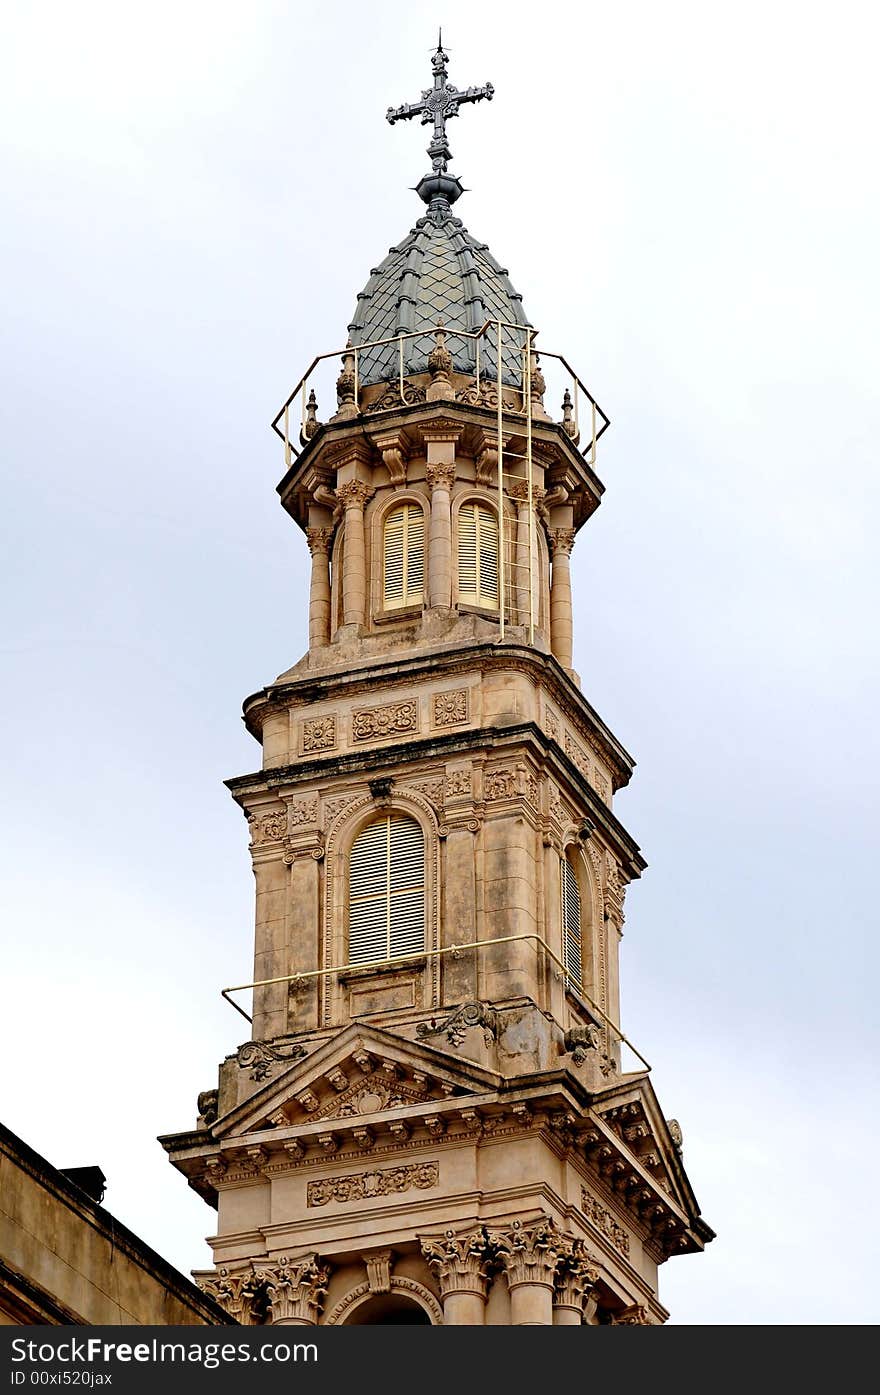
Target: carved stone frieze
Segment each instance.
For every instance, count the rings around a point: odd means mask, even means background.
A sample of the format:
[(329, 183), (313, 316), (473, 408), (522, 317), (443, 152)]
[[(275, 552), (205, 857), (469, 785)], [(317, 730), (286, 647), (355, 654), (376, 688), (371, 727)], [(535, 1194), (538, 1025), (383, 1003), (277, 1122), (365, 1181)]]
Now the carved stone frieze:
[(293, 800), (288, 804), (288, 828), (292, 829), (313, 824), (317, 817), (317, 797), (307, 799)]
[(439, 1166), (437, 1162), (424, 1162), (368, 1171), (309, 1182), (307, 1188), (306, 1207), (321, 1207), (333, 1202), (344, 1203), (406, 1192), (413, 1189), (428, 1190), (439, 1183)]
[(335, 749), (337, 741), (337, 723), (335, 714), (329, 714), (324, 716), (308, 719), (303, 722), (301, 727), (302, 745), (303, 754), (315, 754), (323, 751)]
[(238, 1065), (244, 1069), (250, 1069), (252, 1081), (265, 1081), (278, 1066), (303, 1057), (307, 1054), (306, 1048), (300, 1043), (276, 1043), (253, 1041), (243, 1044), (239, 1049), (237, 1055)]
[(283, 811), (273, 811), (259, 815), (251, 815), (248, 819), (251, 835), (251, 845), (255, 847), (281, 840), (287, 830), (287, 824), (286, 817)]
[(455, 769), (447, 773), (445, 785), (445, 798), (450, 799), (472, 796), (472, 773), (470, 769)]
[(628, 1256), (630, 1251), (630, 1241), (628, 1233), (615, 1219), (612, 1214), (583, 1186), (580, 1193), (583, 1212), (622, 1255)]
[(498, 800), (515, 796), (516, 792), (516, 775), (513, 770), (505, 769), (498, 769), (485, 772), (483, 779), (483, 792), (485, 800)]
[(469, 693), (467, 688), (434, 694), (432, 704), (434, 725), (439, 727), (452, 725), (467, 721), (469, 716)]
[(356, 742), (418, 732), (418, 700), (410, 699), (380, 707), (355, 710), (352, 715), (352, 737)]
[(424, 1039), (444, 1035), (449, 1043), (456, 1047), (460, 1045), (469, 1029), (473, 1027), (483, 1028), (484, 1042), (488, 1046), (497, 1039), (499, 1027), (499, 1015), (494, 1009), (478, 1001), (465, 1003), (447, 1018), (439, 1022), (432, 1018), (430, 1022), (419, 1023), (416, 1029), (417, 1038)]

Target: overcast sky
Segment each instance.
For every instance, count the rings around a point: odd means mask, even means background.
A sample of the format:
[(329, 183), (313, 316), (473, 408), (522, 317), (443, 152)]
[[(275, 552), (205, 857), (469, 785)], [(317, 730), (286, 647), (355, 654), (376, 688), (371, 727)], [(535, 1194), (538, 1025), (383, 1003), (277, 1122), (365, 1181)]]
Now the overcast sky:
[(168, 1164), (154, 1136), (193, 1125), (196, 1096), (247, 1032), (218, 990), (251, 977), (253, 907), (245, 822), (220, 781), (259, 767), (259, 750), (240, 725), (240, 700), (291, 665), (307, 647), (307, 550), (274, 494), (284, 463), (267, 423), (314, 354), (339, 345), (368, 272), (423, 211), (411, 189), (427, 167), (425, 127), (385, 123), (385, 107), (419, 97), (439, 21), (457, 86), (493, 81), (497, 94), (450, 125), (454, 169), (471, 191), (455, 210), (507, 267), (545, 346), (566, 353), (613, 418), (597, 463), (608, 492), (574, 550), (575, 660), (587, 696), (639, 763), (616, 808), (650, 863), (629, 893), (622, 962), (623, 1027), (651, 1062), (661, 1104), (684, 1128), (684, 1161), (716, 1240), (704, 1254), (664, 1265), (659, 1294), (677, 1322), (876, 1322), (877, 787), (878, 247), (876, 9), (866, 3), (462, 3), (60, 3), (6, 1), (0, 33), (3, 533), (3, 902), (2, 1118), (57, 1166), (100, 1164), (108, 1176), (107, 1207), (183, 1270), (208, 1265), (213, 1214)]

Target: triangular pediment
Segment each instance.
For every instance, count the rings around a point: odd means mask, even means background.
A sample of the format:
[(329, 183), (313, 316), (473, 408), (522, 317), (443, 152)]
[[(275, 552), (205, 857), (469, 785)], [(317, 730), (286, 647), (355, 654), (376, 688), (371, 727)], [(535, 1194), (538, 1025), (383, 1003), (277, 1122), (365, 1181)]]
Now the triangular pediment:
[(397, 1111), (436, 1109), (454, 1099), (496, 1091), (502, 1079), (494, 1072), (452, 1056), (422, 1042), (411, 1041), (381, 1028), (352, 1024), (308, 1054), (283, 1068), (281, 1073), (213, 1124), (212, 1137), (221, 1140), (273, 1129), (288, 1129), (300, 1126), (341, 1123), (348, 1124)]
[(695, 1199), (681, 1162), (681, 1131), (675, 1120), (668, 1121), (663, 1114), (647, 1075), (638, 1074), (623, 1077), (595, 1097), (593, 1103), (594, 1112), (657, 1185), (686, 1212), (693, 1213)]

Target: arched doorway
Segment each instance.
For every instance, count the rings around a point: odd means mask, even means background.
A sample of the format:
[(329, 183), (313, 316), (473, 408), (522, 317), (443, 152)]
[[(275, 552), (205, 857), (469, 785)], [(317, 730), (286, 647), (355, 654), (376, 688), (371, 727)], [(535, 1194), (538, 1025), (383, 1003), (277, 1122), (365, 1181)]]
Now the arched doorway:
[(390, 1293), (373, 1296), (352, 1308), (349, 1314), (345, 1317), (343, 1325), (432, 1325), (430, 1316), (423, 1306), (411, 1298), (400, 1294)]

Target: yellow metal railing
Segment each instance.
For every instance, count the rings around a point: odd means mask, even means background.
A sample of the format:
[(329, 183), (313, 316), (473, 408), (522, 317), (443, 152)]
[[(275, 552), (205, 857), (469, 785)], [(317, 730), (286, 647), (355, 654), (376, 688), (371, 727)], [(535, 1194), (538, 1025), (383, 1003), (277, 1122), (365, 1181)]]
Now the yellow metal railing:
[(454, 960), (466, 951), (528, 941), (535, 943), (558, 968), (558, 979), (566, 981), (567, 989), (587, 1012), (596, 1013), (617, 1038), (629, 1048), (649, 1072), (652, 1067), (618, 1026), (592, 999), (572, 987), (569, 969), (537, 932), (527, 932), (517, 935), (466, 942), (383, 959), (369, 963), (345, 964), (325, 969), (309, 970), (229, 987), (221, 990), (221, 996), (250, 1023), (254, 1019), (232, 999), (231, 994), (284, 983), (293, 985), (361, 969), (400, 964), (451, 955)]

